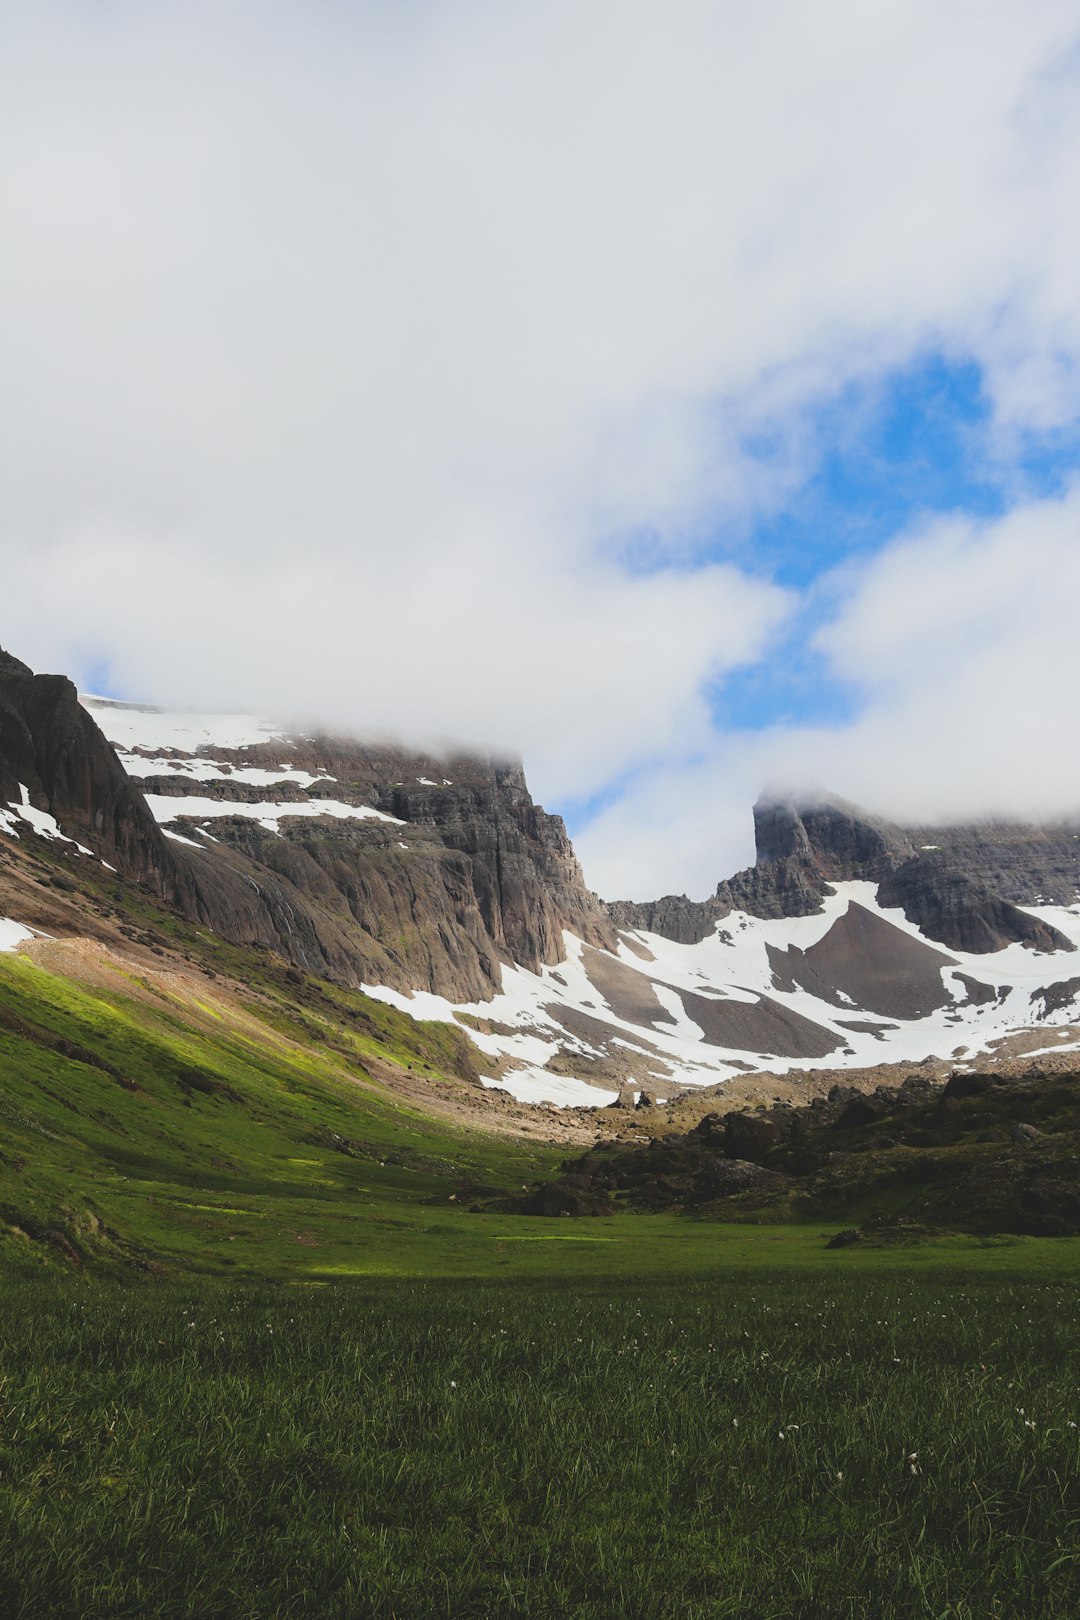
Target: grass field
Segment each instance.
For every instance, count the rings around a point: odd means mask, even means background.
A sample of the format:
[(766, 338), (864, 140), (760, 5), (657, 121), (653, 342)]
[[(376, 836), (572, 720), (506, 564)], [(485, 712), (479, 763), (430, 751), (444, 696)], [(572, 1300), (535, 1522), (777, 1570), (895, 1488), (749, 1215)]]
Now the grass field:
[(1075, 1616), (1080, 1610), (1080, 1301), (1071, 1281), (940, 1268), (926, 1259), (913, 1271), (743, 1268), (694, 1278), (392, 1282), (235, 1289), (219, 1284), (15, 1283), (0, 1300), (0, 1508), (6, 1552), (0, 1577), (0, 1611), (6, 1616), (393, 1616), (397, 1620), (478, 1617), (900, 1617)]
[(201, 979), (123, 969), (84, 979), (11, 956), (0, 959), (0, 1609), (3, 1620), (175, 1617), (428, 1620), (518, 1616), (531, 1620), (789, 1620), (970, 1620), (1014, 1616), (1074, 1620), (1080, 1597), (1080, 1240), (946, 1236), (911, 1246), (827, 1250), (832, 1225), (734, 1226), (672, 1214), (548, 1220), (469, 1212), (468, 1187), (514, 1187), (552, 1175), (564, 1151), (468, 1128), (379, 1082), (394, 1064), (432, 1090), (464, 1086), (459, 1038), (339, 989), (284, 980), (274, 965), (187, 934), (179, 942), (217, 975)]

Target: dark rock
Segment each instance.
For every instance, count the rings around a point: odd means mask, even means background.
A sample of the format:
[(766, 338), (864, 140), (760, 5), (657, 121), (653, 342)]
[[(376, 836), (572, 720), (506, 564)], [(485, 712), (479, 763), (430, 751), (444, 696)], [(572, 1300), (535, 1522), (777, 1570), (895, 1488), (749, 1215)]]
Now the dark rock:
[(835, 1122), (833, 1128), (839, 1131), (857, 1128), (872, 1123), (881, 1118), (888, 1112), (888, 1105), (881, 1099), (874, 1095), (861, 1094), (846, 1102)]
[(864, 1235), (860, 1230), (853, 1228), (847, 1228), (837, 1233), (829, 1239), (826, 1245), (827, 1249), (839, 1249), (853, 1246), (864, 1240)]
[(36, 675), (18, 660), (0, 650), (0, 806), (20, 802), (22, 786), (27, 789), (31, 804), (51, 815), (65, 835), (89, 847), (125, 875), (148, 884), (162, 895), (172, 890), (172, 864), (163, 839), (138, 787), (130, 780), (93, 719), (80, 704), (74, 684), (62, 675)]
[(1080, 995), (1080, 976), (1033, 990), (1029, 999), (1033, 1005), (1041, 1001), (1042, 1005), (1037, 1017), (1044, 1020), (1055, 1012), (1072, 1006)]
[[(705, 938), (728, 912), (738, 908), (763, 918), (792, 917), (817, 913), (836, 882), (858, 880), (876, 883), (881, 906), (898, 907), (928, 937), (954, 949), (986, 954), (1015, 941), (1041, 951), (1072, 951), (1072, 943), (1056, 929), (1018, 908), (1017, 900), (1030, 900), (1048, 888), (1072, 901), (1080, 884), (1080, 837), (1074, 828), (1041, 837), (1038, 829), (983, 829), (980, 839), (928, 834), (928, 828), (913, 834), (838, 799), (764, 799), (755, 806), (756, 865), (719, 884), (713, 897), (699, 903), (677, 895), (653, 902), (613, 904), (608, 910), (619, 927), (646, 929), (687, 944)], [(1002, 871), (1001, 846), (1009, 849), (1007, 893), (994, 886)]]
[(734, 1112), (724, 1116), (721, 1138), (723, 1154), (730, 1159), (756, 1162), (774, 1146), (780, 1137), (777, 1126), (767, 1119), (753, 1116), (742, 1112)]
[(959, 1071), (951, 1075), (941, 1092), (942, 1097), (949, 1100), (979, 1096), (1002, 1084), (1001, 1077), (993, 1074)]
[(558, 1181), (544, 1185), (527, 1198), (520, 1207), (523, 1214), (545, 1217), (559, 1217), (610, 1214), (612, 1210), (609, 1200), (584, 1179), (565, 1177)]
[(1044, 1236), (1063, 1236), (1080, 1234), (1080, 1186), (1076, 1182), (1047, 1178), (1034, 1181), (1020, 1192), (1020, 1206), (1024, 1230), (1031, 1235)]
[(696, 1195), (705, 1200), (732, 1196), (752, 1189), (760, 1189), (783, 1185), (782, 1177), (750, 1161), (720, 1157), (715, 1157), (695, 1177), (694, 1188)]

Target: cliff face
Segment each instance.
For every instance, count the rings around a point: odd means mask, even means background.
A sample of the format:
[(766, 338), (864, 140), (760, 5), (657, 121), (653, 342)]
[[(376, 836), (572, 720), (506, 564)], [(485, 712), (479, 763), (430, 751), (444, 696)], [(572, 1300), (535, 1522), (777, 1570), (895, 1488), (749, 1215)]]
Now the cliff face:
[[(166, 716), (132, 706), (100, 702), (83, 707), (72, 683), (62, 676), (40, 675), (0, 652), (0, 807), (24, 801), (54, 817), (62, 832), (227, 940), (277, 951), (296, 966), (351, 986), (369, 983), (432, 991), (456, 1002), (488, 999), (499, 987), (502, 963), (533, 969), (562, 960), (564, 928), (599, 946), (614, 944), (614, 928), (599, 900), (587, 890), (561, 820), (532, 803), (520, 766), (471, 757), (438, 760), (389, 747), (324, 737), (275, 738), (226, 748), (212, 743), (176, 747)], [(160, 726), (166, 739), (159, 747), (121, 742), (123, 764), (110, 737), (137, 721), (142, 738)], [(18, 820), (18, 837), (34, 838), (31, 823)], [(274, 819), (283, 804), (299, 813)]]
[[(181, 813), (171, 825), (202, 848), (177, 847), (174, 859), (183, 873), (180, 907), (227, 938), (278, 950), (297, 966), (354, 986), (365, 983), (431, 991), (455, 1002), (486, 1000), (499, 989), (502, 963), (535, 970), (562, 961), (564, 928), (597, 945), (613, 945), (615, 932), (600, 902), (587, 890), (561, 820), (534, 806), (519, 768), (456, 759), (436, 767), (430, 760), (324, 740), (317, 752), (335, 776), (334, 795), (371, 805), (394, 821), (339, 819), (318, 815), (290, 817), (270, 831), (245, 816), (214, 818), (211, 845)], [(416, 780), (437, 767), (455, 770), (453, 782), (427, 787)], [(188, 786), (220, 802), (222, 790), (202, 782)]]
[(614, 929), (600, 902), (587, 889), (561, 820), (533, 804), (520, 765), (464, 755), (440, 759), (390, 746), (322, 735), (267, 738), (258, 726), (251, 741), (193, 743), (152, 710), (91, 701), (91, 708), (140, 782), (167, 834), (175, 902), (183, 912), (232, 941), (275, 949), (295, 965), (354, 987), (362, 983), (432, 991), (454, 1002), (487, 1000), (499, 988), (503, 963), (535, 970), (564, 958), (564, 928), (597, 945), (614, 944)]
[(700, 903), (676, 896), (643, 904), (619, 902), (609, 908), (614, 921), (623, 928), (644, 928), (687, 944), (704, 938), (720, 918), (737, 909), (765, 919), (815, 914), (833, 884), (852, 880), (876, 883), (880, 905), (899, 908), (929, 937), (957, 950), (986, 954), (1016, 941), (1037, 950), (1072, 950), (1061, 932), (1022, 911), (994, 885), (1003, 870), (1010, 874), (1008, 889), (1031, 902), (1051, 888), (1064, 904), (1076, 899), (1080, 852), (1072, 833), (1041, 837), (1036, 829), (1005, 828), (996, 840), (993, 827), (933, 833), (933, 829), (904, 830), (839, 800), (808, 803), (765, 800), (755, 806), (756, 865), (719, 884), (714, 896)]
[(34, 674), (26, 665), (0, 650), (0, 807), (21, 803), (25, 788), (30, 804), (52, 816), (64, 834), (89, 846), (118, 870), (164, 894), (170, 890), (170, 862), (164, 841), (137, 786), (131, 782), (91, 717), (81, 708), (75, 686), (63, 676)]
[(992, 821), (944, 827), (921, 827), (908, 829), (913, 843), (920, 850), (932, 844), (953, 869), (985, 883), (996, 894), (1015, 905), (1052, 904), (1072, 906), (1080, 893), (1080, 821), (1048, 826)]

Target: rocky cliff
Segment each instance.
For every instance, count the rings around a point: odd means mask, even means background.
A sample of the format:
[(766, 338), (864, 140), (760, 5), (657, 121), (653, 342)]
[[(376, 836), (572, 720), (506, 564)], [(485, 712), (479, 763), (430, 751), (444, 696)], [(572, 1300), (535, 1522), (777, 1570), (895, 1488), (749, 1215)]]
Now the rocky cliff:
[(1018, 908), (1011, 895), (1033, 903), (1050, 890), (1060, 904), (1075, 901), (1080, 873), (1080, 846), (1074, 833), (1060, 830), (1050, 834), (1010, 826), (944, 830), (904, 830), (838, 799), (807, 801), (764, 799), (754, 806), (756, 865), (719, 884), (714, 895), (701, 903), (673, 896), (646, 903), (618, 902), (608, 907), (613, 920), (621, 928), (643, 928), (687, 944), (703, 939), (720, 919), (736, 909), (764, 919), (815, 914), (835, 882), (864, 881), (877, 884), (880, 905), (899, 908), (929, 937), (957, 950), (987, 954), (1015, 941), (1039, 950), (1073, 949), (1061, 932)]
[(177, 734), (169, 718), (140, 707), (91, 701), (90, 705), (132, 775), (137, 776), (168, 839), (179, 909), (232, 941), (275, 949), (299, 967), (353, 986), (368, 983), (431, 991), (456, 1002), (487, 1000), (499, 986), (502, 963), (533, 969), (562, 960), (564, 928), (595, 945), (613, 944), (615, 931), (599, 900), (587, 890), (562, 821), (533, 804), (520, 764), (461, 754), (442, 759), (381, 744), (317, 734), (202, 742)]
[(79, 702), (75, 685), (62, 675), (35, 675), (26, 665), (0, 649), (0, 807), (28, 804), (52, 817), (64, 835), (88, 845), (124, 875), (148, 884), (163, 895), (171, 889), (171, 865), (163, 839), (137, 785), (131, 782), (115, 754)]
[[(276, 951), (294, 965), (353, 987), (367, 981), (406, 990), (425, 989), (457, 1002), (488, 999), (498, 987), (503, 962), (532, 968), (562, 960), (564, 928), (599, 946), (614, 943), (614, 929), (598, 899), (587, 890), (562, 822), (532, 803), (520, 765), (473, 757), (439, 760), (390, 747), (321, 736), (177, 745), (167, 717), (141, 707), (98, 700), (82, 705), (72, 683), (62, 676), (37, 675), (16, 659), (0, 652), (0, 806), (24, 804), (53, 818), (61, 832), (228, 940)], [(34, 823), (8, 817), (17, 837), (33, 839)]]

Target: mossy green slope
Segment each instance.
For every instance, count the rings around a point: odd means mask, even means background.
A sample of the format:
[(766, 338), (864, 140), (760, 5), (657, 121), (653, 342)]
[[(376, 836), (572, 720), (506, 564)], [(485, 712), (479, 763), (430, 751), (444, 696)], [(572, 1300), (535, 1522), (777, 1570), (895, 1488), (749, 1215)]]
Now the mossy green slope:
[(337, 991), (316, 1010), (265, 997), (244, 1002), (208, 986), (205, 999), (169, 987), (170, 974), (151, 977), (131, 970), (129, 992), (78, 981), (11, 954), (0, 960), (0, 1252), (9, 1264), (54, 1258), (122, 1264), (172, 1262), (272, 1276), (316, 1259), (326, 1268), (374, 1272), (397, 1269), (397, 1234), (432, 1224), (434, 1206), (453, 1206), (460, 1188), (528, 1181), (553, 1166), (552, 1151), (456, 1127), (412, 1105), (371, 1079), (364, 1061), (408, 1061), (434, 1093), (454, 1083), (439, 1064), (451, 1056), (446, 1029), (422, 1025), (365, 998)]

